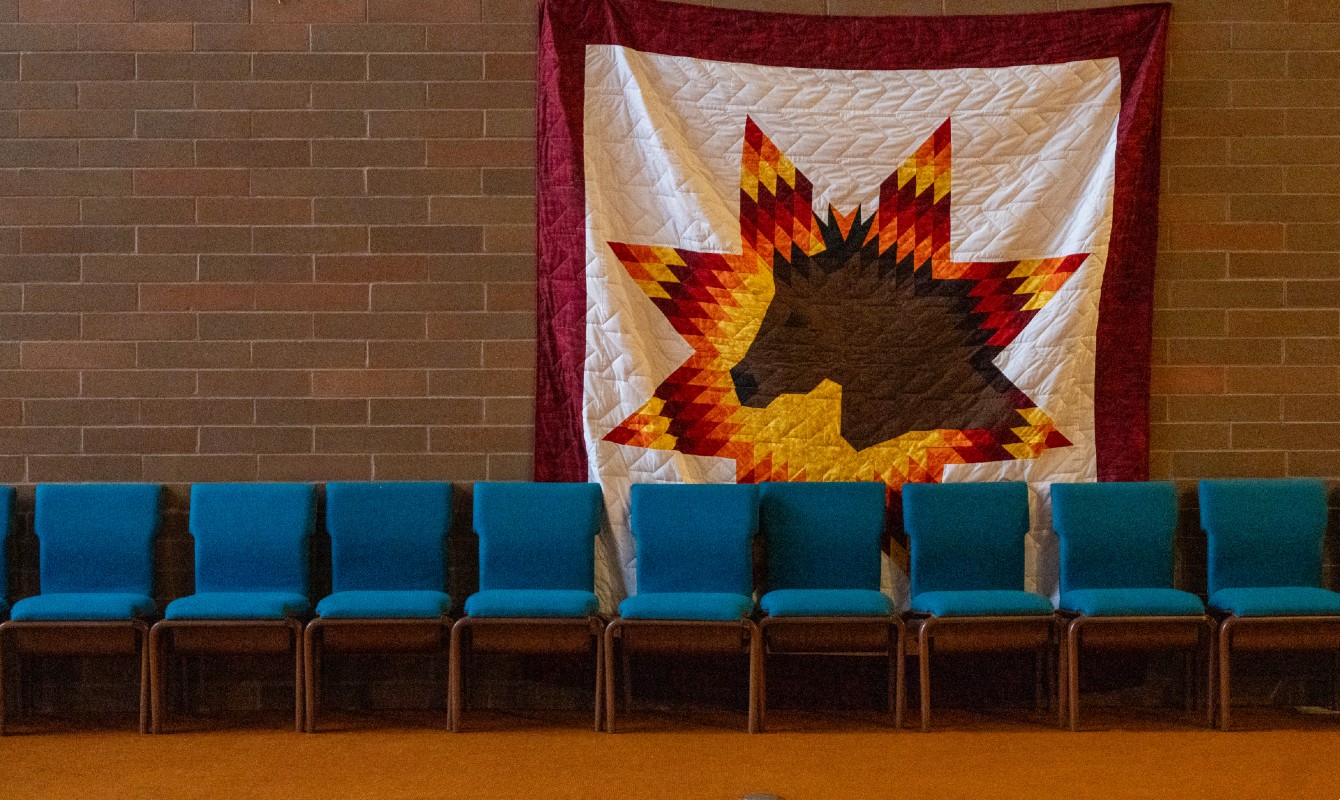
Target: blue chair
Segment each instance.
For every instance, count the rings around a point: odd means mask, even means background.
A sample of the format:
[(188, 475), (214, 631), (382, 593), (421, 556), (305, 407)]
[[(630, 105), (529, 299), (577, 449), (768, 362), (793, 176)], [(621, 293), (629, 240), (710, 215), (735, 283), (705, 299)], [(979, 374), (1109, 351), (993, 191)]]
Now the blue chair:
[(627, 676), (630, 645), (679, 653), (686, 649), (748, 651), (750, 659), (748, 731), (757, 731), (757, 677), (762, 661), (761, 639), (753, 619), (752, 540), (758, 526), (757, 492), (755, 485), (667, 485), (634, 485), (631, 489), (630, 525), (635, 540), (637, 593), (620, 602), (619, 617), (608, 624), (605, 635), (606, 682), (605, 687), (606, 730), (614, 732), (616, 672), (613, 668), (616, 643), (621, 645), (626, 702), (632, 700)]
[(881, 557), (886, 507), (887, 485), (873, 482), (768, 483), (759, 485), (760, 532), (765, 543), (768, 590), (759, 603), (765, 615), (758, 623), (763, 650), (763, 663), (758, 675), (758, 729), (764, 730), (766, 718), (766, 670), (768, 653), (835, 653), (886, 652), (889, 662), (888, 706), (897, 726), (901, 726), (901, 705), (898, 701), (903, 661), (900, 619), (894, 614), (891, 599), (880, 591)]
[(1208, 539), (1208, 605), (1219, 620), (1219, 727), (1230, 727), (1230, 658), (1233, 650), (1314, 650), (1336, 652), (1340, 647), (1340, 594), (1322, 587), (1323, 548), (1328, 519), (1326, 485), (1319, 479), (1236, 479), (1201, 481), (1199, 487), (1201, 525)]
[[(7, 597), (8, 577), (6, 567), (7, 562), (5, 557), (7, 541), (13, 520), (15, 491), (13, 487), (0, 487), (0, 614), (8, 613), (9, 607)], [(0, 705), (4, 698), (0, 695)]]
[[(1213, 725), (1213, 641), (1215, 629), (1199, 596), (1173, 588), (1175, 530), (1177, 526), (1177, 495), (1173, 482), (1055, 483), (1051, 487), (1054, 529), (1060, 541), (1060, 611), (1064, 628), (1064, 657), (1062, 707), (1067, 710), (1070, 730), (1078, 728), (1080, 656), (1082, 646), (1111, 649), (1179, 649), (1198, 659), (1207, 673), (1204, 685), (1207, 725)], [(1191, 685), (1185, 691), (1188, 708), (1192, 707), (1196, 694)], [(1199, 672), (1188, 668), (1189, 678)]]
[[(136, 653), (140, 660), (140, 731), (146, 733), (149, 727), (147, 617), (157, 610), (153, 598), (153, 544), (160, 520), (161, 486), (145, 484), (44, 484), (36, 487), (35, 528), (39, 541), (41, 593), (15, 602), (8, 621), (0, 625), (0, 646), (14, 656), (25, 650), (36, 652)], [(7, 520), (13, 493), (6, 493), (4, 514)], [(4, 731), (3, 708), (0, 704), (0, 731)], [(66, 633), (80, 637), (72, 643), (66, 640)], [(45, 635), (31, 636), (44, 629)], [(61, 645), (51, 643), (58, 636)]]
[(908, 635), (917, 637), (920, 675), (921, 730), (930, 730), (930, 658), (936, 648), (975, 651), (1032, 649), (1036, 652), (1037, 704), (1040, 708), (1047, 696), (1045, 678), (1055, 653), (1056, 629), (1053, 607), (1045, 597), (1024, 590), (1025, 538), (1030, 528), (1027, 485), (1019, 481), (939, 484), (906, 484), (903, 488), (904, 525), (910, 542), (911, 600), (906, 622)]
[(603, 497), (598, 483), (477, 483), (474, 487), (473, 526), (479, 537), (479, 590), (465, 601), (465, 615), (452, 626), (450, 698), (452, 728), (459, 731), (464, 704), (464, 681), (469, 654), (475, 651), (560, 652), (591, 653), (595, 663), (595, 729), (600, 729), (602, 711), (600, 698), (604, 669), (601, 640), (605, 625), (594, 591), (594, 543), (602, 519)]
[(443, 482), (334, 482), (326, 485), (326, 528), (331, 540), (332, 593), (316, 605), (316, 617), (306, 625), (304, 642), (306, 731), (316, 732), (323, 652), (330, 650), (357, 652), (444, 651), (451, 599), (446, 592), (446, 543), (451, 521), (451, 484)]
[(166, 668), (174, 653), (211, 654), (221, 652), (282, 652), (293, 656), (295, 669), (295, 729), (303, 730), (303, 618), (312, 610), (308, 596), (310, 539), (315, 519), (315, 497), (312, 485), (289, 483), (219, 484), (196, 484), (191, 491), (189, 529), (195, 541), (195, 594), (172, 601), (165, 610), (165, 617), (151, 629), (151, 676), (154, 732), (161, 732), (166, 714)]

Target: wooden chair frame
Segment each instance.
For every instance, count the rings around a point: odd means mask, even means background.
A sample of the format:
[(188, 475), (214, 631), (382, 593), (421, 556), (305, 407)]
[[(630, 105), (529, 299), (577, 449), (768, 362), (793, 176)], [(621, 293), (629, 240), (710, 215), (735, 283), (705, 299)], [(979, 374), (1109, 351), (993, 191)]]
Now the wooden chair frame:
[[(215, 620), (188, 619), (159, 621), (150, 629), (150, 678), (153, 733), (161, 733), (167, 716), (167, 668), (172, 655), (177, 652), (192, 654), (239, 653), (271, 653), (292, 651), (294, 659), (294, 725), (297, 732), (304, 730), (304, 623), (294, 616), (280, 620), (225, 619)], [(264, 638), (268, 634), (286, 634), (286, 647), (268, 646)], [(186, 647), (178, 647), (178, 634), (187, 634)]]
[[(762, 639), (758, 625), (750, 618), (728, 621), (637, 619), (616, 618), (607, 625), (604, 634), (606, 672), (604, 685), (605, 697), (605, 731), (615, 732), (615, 699), (617, 674), (622, 672), (626, 708), (631, 706), (632, 696), (629, 674), (629, 651), (625, 629), (638, 632), (638, 638), (649, 633), (646, 649), (671, 653), (731, 651), (735, 649), (728, 646), (732, 632), (738, 631), (739, 639), (736, 648), (746, 649), (749, 654), (748, 731), (753, 734), (759, 730), (759, 706), (763, 657)], [(617, 641), (621, 658), (621, 669), (613, 668)]]
[[(323, 656), (326, 651), (346, 653), (428, 652), (440, 661), (448, 648), (443, 646), (450, 638), (448, 632), (452, 622), (449, 616), (432, 618), (313, 618), (305, 627), (303, 638), (303, 653), (305, 697), (305, 732), (317, 733)], [(332, 641), (327, 642), (328, 632)]]
[[(5, 692), (5, 651), (14, 660), (8, 671), (13, 673), (16, 687), (17, 713), (23, 713), (22, 671), (20, 667), (24, 648), (21, 642), (25, 638), (39, 646), (31, 648), (30, 652), (49, 655), (90, 655), (136, 653), (140, 656), (140, 690), (139, 733), (148, 733), (150, 728), (150, 675), (149, 650), (150, 626), (146, 620), (137, 618), (130, 620), (90, 621), (74, 620), (10, 620), (0, 623), (0, 736), (6, 733)], [(77, 646), (62, 646), (62, 640), (72, 631), (85, 633)], [(135, 642), (129, 650), (123, 644), (127, 631)], [(15, 639), (13, 649), (6, 641)]]
[(1217, 636), (1219, 692), (1218, 728), (1226, 730), (1230, 728), (1231, 688), (1231, 654), (1234, 649), (1253, 650), (1286, 650), (1330, 652), (1334, 654), (1335, 667), (1333, 707), (1340, 709), (1340, 616), (1321, 615), (1313, 616), (1244, 617), (1235, 615), (1227, 615), (1220, 618)]
[(1195, 711), (1197, 674), (1203, 672), (1205, 724), (1209, 728), (1214, 726), (1214, 693), (1215, 665), (1214, 650), (1216, 624), (1206, 615), (1150, 616), (1095, 616), (1057, 612), (1063, 630), (1061, 662), (1064, 666), (1058, 677), (1061, 682), (1059, 694), (1058, 715), (1072, 732), (1078, 729), (1080, 659), (1087, 634), (1091, 641), (1086, 642), (1097, 649), (1150, 650), (1182, 650), (1188, 657), (1184, 694), (1187, 711)]
[(931, 696), (930, 691), (930, 658), (934, 651), (934, 638), (943, 636), (952, 652), (988, 652), (1032, 649), (1037, 653), (1035, 703), (1037, 711), (1059, 691), (1059, 681), (1055, 680), (1059, 633), (1059, 626), (1055, 615), (1028, 615), (939, 617), (909, 613), (904, 622), (907, 635), (916, 637), (918, 646), (920, 709), (920, 731), (930, 731)]
[(468, 666), (475, 651), (475, 632), (483, 634), (486, 646), (482, 651), (536, 654), (589, 651), (594, 659), (594, 730), (598, 732), (602, 727), (603, 706), (602, 701), (607, 663), (602, 640), (607, 624), (605, 617), (597, 614), (583, 617), (460, 617), (451, 627), (449, 682), (449, 721), (452, 732), (460, 732), (465, 702)]
[[(852, 616), (776, 617), (767, 615), (757, 623), (762, 651), (759, 667), (755, 676), (757, 700), (756, 729), (760, 732), (766, 730), (767, 676), (767, 656), (774, 653), (796, 655), (863, 655), (887, 651), (888, 665), (888, 711), (894, 718), (895, 728), (901, 729), (904, 715), (903, 686), (905, 669), (904, 628), (901, 618), (894, 616), (886, 617)], [(885, 641), (882, 648), (877, 646), (881, 638)]]

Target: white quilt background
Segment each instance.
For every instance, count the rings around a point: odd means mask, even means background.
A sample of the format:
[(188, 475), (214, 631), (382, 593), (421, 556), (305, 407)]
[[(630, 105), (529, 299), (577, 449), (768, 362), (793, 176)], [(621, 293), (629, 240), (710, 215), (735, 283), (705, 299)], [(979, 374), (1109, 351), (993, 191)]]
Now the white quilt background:
[[(650, 54), (617, 46), (591, 45), (586, 48), (584, 127), (587, 281), (584, 429), (591, 479), (602, 483), (611, 526), (597, 552), (597, 590), (608, 609), (634, 590), (634, 546), (628, 527), (628, 489), (634, 482), (735, 482), (734, 461), (608, 443), (601, 438), (644, 403), (659, 385), (692, 351), (631, 278), (607, 246), (609, 241), (715, 252), (740, 253), (739, 179), (745, 117), (749, 115), (814, 185), (816, 209), (862, 207), (863, 217), (875, 211), (880, 184), (948, 117), (952, 120), (952, 255), (954, 260), (1006, 261), (1090, 252), (1084, 265), (996, 360), (1004, 373), (1048, 413), (1073, 446), (1048, 450), (1038, 459), (948, 466), (943, 480), (1028, 480), (1035, 491), (1028, 581), (1031, 588), (1050, 594), (1055, 586), (1055, 559), (1046, 489), (1048, 482), (1096, 479), (1093, 409), (1095, 337), (1099, 295), (1110, 236), (1120, 78), (1116, 59), (1004, 68), (925, 71), (847, 71), (772, 67)], [(905, 605), (906, 577), (886, 566), (885, 589)]]

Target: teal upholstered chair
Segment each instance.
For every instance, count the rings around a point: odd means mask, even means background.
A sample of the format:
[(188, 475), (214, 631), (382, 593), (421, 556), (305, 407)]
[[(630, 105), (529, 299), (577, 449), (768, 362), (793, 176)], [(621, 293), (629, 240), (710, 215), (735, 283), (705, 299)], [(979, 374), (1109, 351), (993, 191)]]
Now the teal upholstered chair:
[[(1074, 730), (1078, 725), (1079, 667), (1082, 648), (1179, 649), (1198, 658), (1207, 674), (1205, 682), (1207, 723), (1213, 720), (1212, 681), (1214, 627), (1199, 596), (1173, 588), (1174, 542), (1177, 520), (1176, 487), (1170, 482), (1055, 483), (1051, 487), (1053, 526), (1060, 543), (1060, 607), (1064, 626), (1063, 706), (1068, 710), (1069, 727)], [(1196, 695), (1191, 686), (1187, 687), (1188, 706)]]
[(195, 541), (195, 594), (169, 602), (163, 619), (151, 631), (153, 729), (160, 732), (165, 716), (166, 668), (173, 652), (283, 652), (292, 654), (295, 667), (295, 729), (303, 729), (303, 618), (312, 611), (308, 595), (310, 538), (315, 522), (315, 494), (312, 485), (295, 483), (197, 484), (191, 490), (189, 529)]
[(621, 602), (618, 617), (605, 628), (605, 658), (607, 665), (605, 709), (607, 730), (614, 731), (615, 671), (613, 667), (616, 643), (622, 645), (625, 698), (629, 701), (627, 659), (630, 647), (676, 652), (689, 648), (738, 652), (746, 647), (750, 655), (750, 694), (748, 725), (751, 732), (757, 730), (757, 676), (762, 660), (761, 641), (753, 619), (752, 540), (758, 525), (757, 490), (753, 485), (660, 484), (631, 487), (630, 525), (636, 544), (636, 593)]
[(477, 483), (474, 487), (474, 528), (479, 538), (480, 590), (466, 599), (465, 614), (452, 628), (451, 713), (453, 729), (459, 729), (464, 702), (464, 681), (468, 654), (474, 651), (574, 652), (590, 653), (595, 663), (595, 728), (600, 730), (603, 665), (601, 638), (605, 625), (594, 590), (594, 543), (600, 527), (604, 499), (598, 483)]
[(452, 600), (446, 592), (446, 543), (451, 521), (451, 484), (443, 482), (334, 482), (326, 485), (326, 527), (331, 543), (332, 593), (316, 605), (316, 617), (306, 626), (304, 649), (306, 700), (306, 731), (315, 733), (320, 699), (322, 654), (330, 649), (348, 652), (425, 651), (443, 653)]
[(1030, 528), (1027, 485), (1019, 481), (939, 484), (906, 484), (903, 488), (904, 525), (910, 542), (911, 590), (910, 609), (906, 623), (908, 635), (917, 637), (920, 675), (921, 729), (930, 729), (930, 658), (935, 649), (985, 650), (1032, 649), (1037, 652), (1038, 704), (1044, 702), (1044, 675), (1051, 663), (1055, 633), (1053, 609), (1047, 598), (1024, 590), (1025, 538)]
[(775, 652), (886, 652), (889, 660), (889, 707), (897, 725), (901, 723), (899, 693), (902, 659), (899, 618), (894, 615), (891, 599), (880, 591), (881, 563), (887, 488), (882, 482), (796, 482), (792, 483), (764, 483), (759, 486), (759, 525), (766, 550), (767, 590), (758, 603), (765, 615), (759, 622), (764, 661), (758, 675), (758, 728), (763, 729), (766, 717), (766, 678), (767, 654)]
[[(8, 584), (7, 561), (6, 557), (8, 536), (13, 523), (15, 491), (13, 487), (0, 487), (0, 615), (6, 614), (9, 609), (7, 598)], [(0, 704), (4, 699), (0, 698)]]
[(1208, 605), (1221, 620), (1219, 630), (1220, 727), (1227, 728), (1230, 722), (1230, 658), (1233, 651), (1287, 648), (1336, 652), (1340, 647), (1340, 594), (1323, 588), (1322, 567), (1328, 512), (1325, 483), (1316, 479), (1237, 479), (1201, 481), (1199, 486), (1201, 525), (1208, 538)]
[[(146, 617), (157, 609), (153, 598), (153, 540), (159, 526), (161, 486), (142, 484), (44, 484), (36, 487), (35, 528), (39, 541), (41, 594), (16, 601), (10, 612), (10, 620), (0, 626), (0, 644), (15, 661), (24, 650), (42, 651), (42, 640), (26, 635), (38, 629), (68, 633), (91, 652), (133, 651), (141, 661), (140, 730), (147, 731), (149, 724), (147, 638), (149, 629)], [(4, 728), (0, 706), (0, 731)]]

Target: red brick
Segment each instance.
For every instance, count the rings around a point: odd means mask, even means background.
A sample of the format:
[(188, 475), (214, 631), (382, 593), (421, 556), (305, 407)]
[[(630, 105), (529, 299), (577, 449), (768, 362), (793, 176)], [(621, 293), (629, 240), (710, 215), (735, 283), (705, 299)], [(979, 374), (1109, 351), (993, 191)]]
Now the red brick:
[(243, 368), (251, 366), (251, 346), (244, 342), (218, 341), (186, 341), (182, 342), (142, 342), (136, 345), (137, 354), (136, 365), (140, 367), (167, 369), (189, 368), (198, 369)]
[(136, 195), (156, 196), (241, 195), (248, 194), (250, 184), (248, 171), (244, 169), (208, 169), (186, 168), (168, 169), (147, 168), (134, 170), (134, 190)]
[[(501, 138), (522, 138), (534, 141), (536, 134), (536, 116), (533, 109), (490, 109), (485, 112), (485, 136)], [(1177, 158), (1174, 153), (1169, 158)]]
[(206, 311), (245, 310), (254, 308), (256, 288), (248, 284), (190, 283), (186, 284), (143, 284), (139, 290), (139, 303), (141, 311)]
[(534, 421), (534, 401), (530, 398), (487, 398), (484, 402), (484, 416), (483, 421), (493, 425), (531, 425)]
[(529, 451), (533, 446), (533, 429), (528, 426), (448, 426), (431, 428), (429, 449), (434, 452), (479, 453), (487, 454), (502, 451)]
[(360, 82), (351, 83), (314, 83), (312, 94), (312, 107), (317, 108), (378, 109), (416, 109), (425, 107), (426, 97), (425, 83)]
[(18, 134), (23, 137), (46, 138), (82, 138), (130, 136), (135, 129), (135, 112), (128, 110), (96, 109), (74, 110), (20, 110), (18, 120)]
[(461, 225), (466, 224), (493, 225), (532, 222), (536, 217), (535, 200), (531, 197), (486, 197), (456, 196), (456, 197), (432, 197), (431, 219), (436, 223)]
[(80, 455), (58, 456), (34, 455), (28, 458), (28, 480), (35, 483), (102, 482), (116, 482), (137, 481), (141, 479), (141, 458), (137, 456), (113, 455)]
[(415, 137), (456, 139), (483, 136), (484, 116), (483, 110), (374, 110), (369, 112), (369, 134), (374, 137)]
[(191, 371), (135, 369), (122, 371), (104, 370), (83, 373), (80, 395), (87, 397), (142, 398), (155, 397), (188, 397), (196, 394), (196, 373)]
[(256, 367), (269, 368), (349, 368), (368, 366), (367, 345), (361, 342), (301, 341), (282, 341), (278, 342), (255, 342), (251, 345)]
[(257, 168), (251, 171), (251, 194), (259, 196), (308, 196), (359, 195), (364, 193), (364, 176), (362, 170), (350, 169)]
[(398, 311), (463, 311), (484, 310), (484, 287), (480, 284), (433, 284), (429, 285), (388, 283), (372, 286), (372, 310), (377, 311), (385, 310)]
[[(200, 281), (238, 282), (243, 281), (276, 282), (304, 282), (313, 280), (312, 257), (304, 255), (211, 255), (200, 257), (199, 276)], [(254, 198), (245, 202), (260, 204), (271, 202), (266, 199)], [(278, 200), (272, 202), (287, 203), (294, 202), (289, 200)], [(254, 208), (263, 208), (257, 204)]]
[(197, 51), (307, 51), (309, 44), (309, 29), (307, 25), (295, 24), (254, 24), (199, 24), (195, 26), (195, 47)]
[[(330, 255), (316, 257), (315, 268), (315, 280), (325, 282), (421, 282), (429, 280), (428, 257), (419, 255)], [(318, 217), (321, 213), (322, 201), (318, 200)]]
[(535, 158), (535, 145), (532, 141), (517, 139), (471, 139), (455, 140), (439, 139), (427, 142), (427, 159), (429, 165), (444, 167), (503, 167), (516, 168), (533, 166)]
[(533, 338), (523, 340), (511, 340), (489, 341), (483, 342), (484, 353), (483, 366), (487, 368), (523, 368), (532, 369), (536, 366), (537, 354), (536, 342)]
[(1151, 392), (1158, 395), (1169, 394), (1217, 394), (1225, 392), (1225, 368), (1216, 366), (1169, 366), (1153, 368)]
[(428, 84), (428, 108), (509, 109), (529, 109), (534, 107), (536, 102), (535, 83), (527, 81), (455, 81)]
[(22, 229), (21, 250), (26, 253), (107, 253), (132, 252), (135, 248), (135, 230), (128, 227), (116, 227), (70, 226), (66, 227), (27, 227)]
[(18, 19), (22, 22), (30, 23), (47, 22), (126, 22), (134, 19), (134, 0), (19, 0), (18, 9)]
[(262, 310), (285, 311), (307, 310), (320, 311), (366, 311), (368, 304), (368, 287), (355, 284), (317, 284), (271, 283), (257, 285), (257, 309)]
[(368, 248), (367, 241), (367, 229), (363, 227), (341, 226), (275, 226), (257, 227), (254, 231), (254, 250), (263, 253), (327, 253), (366, 252)]
[(80, 25), (78, 29), (78, 45), (81, 50), (92, 51), (187, 51), (193, 48), (193, 33), (191, 25), (183, 23), (106, 24)]
[(319, 453), (405, 453), (426, 452), (428, 448), (428, 430), (422, 427), (347, 426), (343, 427), (316, 427), (315, 432), (315, 450)]
[(366, 115), (359, 111), (349, 110), (325, 110), (321, 111), (257, 111), (252, 114), (254, 135), (258, 137), (293, 138), (355, 138), (364, 136), (367, 128)]
[(78, 395), (80, 385), (80, 373), (75, 371), (2, 370), (0, 374), (0, 398), (32, 398), (65, 397)]
[(532, 369), (482, 369), (478, 370), (435, 370), (430, 373), (429, 394), (434, 396), (455, 397), (534, 396), (535, 374)]
[(423, 141), (411, 140), (325, 140), (312, 143), (313, 163), (318, 166), (387, 167), (406, 167), (423, 166), (425, 159)]
[(138, 229), (138, 248), (140, 253), (238, 253), (251, 251), (251, 229), (243, 227), (201, 226), (146, 226)]
[(378, 480), (452, 480), (468, 481), (486, 478), (487, 462), (484, 456), (451, 454), (378, 454), (374, 456), (375, 468), (374, 477)]
[(268, 82), (203, 82), (196, 85), (195, 103), (197, 107), (204, 109), (300, 109), (310, 107), (311, 84), (272, 81)]
[(21, 346), (21, 366), (26, 369), (107, 369), (135, 367), (135, 345), (128, 343), (78, 342), (23, 342)]
[(534, 81), (536, 77), (536, 58), (534, 54), (528, 53), (489, 53), (485, 55), (484, 76), (487, 80), (512, 81)]
[(1286, 467), (1286, 453), (1282, 451), (1220, 451), (1196, 452), (1173, 452), (1171, 467), (1173, 477), (1201, 478), (1254, 477), (1264, 475), (1284, 475)]
[(11, 51), (61, 51), (77, 49), (77, 27), (72, 25), (24, 24), (7, 24), (0, 27), (0, 50)]
[(305, 2), (281, 2), (277, 0), (252, 0), (251, 19), (256, 22), (318, 22), (322, 23), (341, 22), (362, 22), (367, 14), (367, 0), (305, 0)]
[[(311, 454), (307, 455), (260, 455), (258, 480), (267, 481), (302, 481), (317, 482), (339, 480), (369, 480), (372, 476), (372, 455), (343, 455)], [(257, 2), (273, 2), (273, 0), (257, 0)]]
[(170, 399), (147, 399), (139, 402), (141, 423), (155, 425), (214, 425), (249, 424), (253, 418), (253, 401), (249, 399)]
[(224, 313), (202, 313), (199, 317), (199, 338), (205, 340), (295, 339), (310, 338), (313, 333), (313, 318), (312, 314), (261, 312), (257, 313), (228, 312)]
[(246, 398), (308, 396), (312, 395), (312, 378), (309, 372), (288, 370), (210, 370), (199, 373), (199, 397), (231, 397)]
[(305, 425), (316, 424), (339, 425), (355, 425), (368, 423), (368, 401), (360, 399), (351, 400), (339, 399), (313, 399), (296, 398), (292, 399), (256, 399), (256, 422), (263, 425)]
[(487, 254), (453, 254), (432, 256), (429, 262), (430, 280), (439, 281), (534, 281), (536, 272), (534, 255), (485, 253)]
[(369, 80), (410, 81), (449, 81), (478, 80), (483, 77), (484, 56), (476, 54), (457, 54), (423, 53), (401, 54), (373, 53), (368, 56)]
[(72, 167), (78, 165), (78, 156), (76, 143), (72, 141), (30, 140), (10, 139), (0, 153), (0, 166), (13, 167)]
[(513, 481), (530, 480), (533, 475), (533, 468), (534, 462), (533, 455), (529, 453), (509, 454), (492, 453), (487, 456), (487, 479), (498, 481)]
[(136, 400), (35, 399), (23, 401), (24, 421), (29, 425), (77, 426), (129, 424), (137, 422), (139, 417), (139, 406)]
[(248, 112), (240, 111), (141, 111), (136, 114), (136, 132), (139, 137), (161, 139), (227, 139), (246, 138), (251, 135), (251, 117)]
[(486, 310), (500, 312), (522, 311), (534, 313), (536, 309), (536, 288), (534, 284), (489, 284), (487, 288)]
[(196, 319), (194, 314), (176, 313), (91, 313), (83, 315), (82, 338), (94, 340), (169, 340), (192, 339), (196, 337)]
[(370, 229), (370, 243), (372, 252), (401, 253), (474, 252), (480, 250), (483, 243), (481, 227), (473, 226), (438, 225), (434, 226), (375, 226)]
[(389, 24), (321, 24), (313, 25), (311, 33), (313, 51), (338, 51), (378, 53), (391, 52), (422, 51), (425, 47), (426, 32), (423, 25)]
[(190, 202), (184, 202), (173, 197), (86, 197), (83, 201), (83, 221), (91, 225), (188, 225), (196, 220), (196, 211)]
[(280, 427), (239, 426), (235, 427), (201, 427), (200, 432), (200, 453), (237, 453), (241, 454), (274, 453), (313, 453), (313, 433), (311, 428), (299, 427)]
[[(311, 202), (304, 198), (200, 197), (196, 202), (198, 221), (204, 224), (240, 224), (261, 225), (284, 224), (303, 224), (312, 221)], [(309, 280), (311, 272), (310, 267), (306, 272)]]
[(480, 343), (467, 341), (447, 342), (435, 341), (431, 342), (375, 341), (368, 343), (368, 365), (375, 368), (461, 368), (480, 367), (482, 363)]
[(309, 142), (296, 140), (275, 140), (255, 139), (240, 141), (203, 141), (196, 143), (196, 161), (200, 166), (223, 167), (243, 166), (262, 167), (302, 167), (311, 165)]
[(253, 61), (253, 78), (257, 80), (274, 81), (316, 81), (327, 82), (362, 81), (366, 76), (367, 57), (361, 54), (309, 53), (293, 54), (287, 53), (255, 54)]
[(314, 395), (320, 397), (397, 397), (426, 395), (428, 382), (426, 373), (420, 370), (332, 370), (312, 372), (312, 387)]
[(84, 451), (90, 453), (121, 454), (162, 454), (195, 452), (197, 445), (197, 429), (193, 427), (94, 427), (83, 429)]
[[(72, 197), (44, 197), (28, 198), (0, 197), (0, 225), (58, 224), (77, 223), (79, 219), (79, 200)], [(423, 219), (426, 223), (427, 211), (425, 203)]]
[(48, 109), (75, 108), (78, 104), (77, 83), (44, 82), (15, 82), (0, 83), (0, 108), (11, 109)]
[(1326, 310), (1235, 310), (1227, 312), (1226, 334), (1233, 336), (1316, 336), (1340, 334), (1340, 311), (1332, 309)]
[(1250, 394), (1268, 393), (1279, 394), (1304, 394), (1323, 393), (1340, 394), (1340, 367), (1294, 366), (1249, 367), (1243, 366), (1226, 368), (1226, 389), (1229, 393)]
[(128, 167), (189, 166), (194, 163), (194, 147), (190, 141), (158, 140), (94, 140), (78, 141), (80, 164), (87, 167)]
[(371, 423), (382, 425), (417, 425), (477, 424), (483, 420), (482, 408), (483, 401), (472, 398), (426, 398), (422, 399), (371, 399)]
[(136, 78), (135, 55), (130, 53), (97, 53), (85, 52), (71, 53), (27, 52), (21, 55), (21, 79), (27, 81), (77, 81), (132, 80)]
[(249, 20), (250, 12), (248, 6), (249, 0), (210, 0), (206, 3), (195, 0), (136, 0), (136, 19), (142, 21), (171, 21), (194, 22), (245, 22)]
[(184, 282), (194, 280), (197, 270), (196, 257), (188, 255), (155, 256), (151, 255), (88, 255), (83, 258), (82, 280), (92, 283), (125, 283)]
[(405, 195), (462, 194), (474, 191), (479, 186), (479, 174), (476, 170), (460, 169), (369, 169), (368, 174), (368, 190), (371, 195)]
[(349, 224), (428, 223), (428, 202), (426, 198), (397, 197), (350, 197), (346, 198), (315, 198), (315, 218), (318, 223)]
[[(510, 169), (506, 168), (490, 169), (482, 169), (482, 190), (485, 195), (522, 195), (529, 196), (534, 194), (536, 189), (535, 183), (536, 179), (535, 171), (531, 169)], [(1165, 200), (1176, 196), (1170, 195)]]
[(148, 455), (143, 458), (143, 480), (161, 483), (176, 483), (189, 484), (205, 482), (250, 482), (258, 479), (257, 455), (205, 455), (189, 454), (185, 455)]
[(418, 22), (441, 23), (472, 23), (481, 21), (480, 0), (441, 0), (431, 3), (424, 3), (417, 0), (367, 0), (367, 19), (371, 22)]

